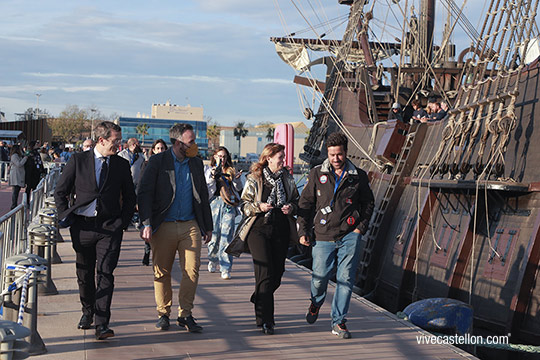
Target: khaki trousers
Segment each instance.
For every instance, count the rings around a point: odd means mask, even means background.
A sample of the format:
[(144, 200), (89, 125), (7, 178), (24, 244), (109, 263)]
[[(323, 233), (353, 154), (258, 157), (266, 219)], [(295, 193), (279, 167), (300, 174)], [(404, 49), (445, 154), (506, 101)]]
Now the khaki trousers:
[(168, 222), (163, 222), (152, 236), (151, 242), (154, 277), (154, 283), (155, 299), (157, 306), (158, 316), (166, 315), (170, 317), (172, 301), (171, 273), (177, 251), (179, 255), (180, 266), (182, 273), (178, 298), (179, 305), (178, 310), (178, 317), (185, 317), (190, 316), (192, 311), (199, 275), (201, 248), (202, 239), (200, 230), (195, 220), (190, 221)]

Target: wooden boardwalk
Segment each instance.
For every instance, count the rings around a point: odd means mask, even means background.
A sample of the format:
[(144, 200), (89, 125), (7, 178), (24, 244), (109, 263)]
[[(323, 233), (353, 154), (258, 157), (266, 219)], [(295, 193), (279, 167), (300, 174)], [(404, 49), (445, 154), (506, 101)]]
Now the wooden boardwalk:
[[(206, 250), (204, 249), (198, 290), (193, 315), (204, 328), (203, 334), (192, 334), (172, 323), (169, 331), (158, 331), (154, 326), (157, 319), (154, 300), (151, 267), (142, 266), (143, 243), (135, 230), (131, 229), (125, 233), (119, 265), (115, 273), (116, 285), (112, 307), (111, 327), (117, 336), (107, 341), (96, 341), (92, 330), (77, 330), (76, 326), (81, 314), (75, 275), (74, 255), (67, 230), (61, 231), (66, 242), (58, 244), (58, 251), (63, 260), (62, 264), (53, 265), (53, 278), (60, 294), (52, 296), (39, 296), (38, 330), (48, 349), (47, 354), (32, 357), (32, 359), (100, 359), (249, 359), (260, 358), (283, 359), (327, 359), (339, 356), (352, 359), (460, 359), (473, 357), (457, 348), (444, 345), (418, 345), (415, 337), (428, 334), (356, 295), (352, 300), (347, 323), (353, 338), (346, 340), (340, 339), (330, 333), (330, 304), (334, 288), (330, 287), (329, 297), (323, 307), (318, 321), (311, 326), (305, 322), (305, 313), (309, 303), (310, 272), (288, 261), (282, 284), (276, 295), (276, 332), (274, 336), (263, 335), (255, 325), (253, 307), (249, 300), (254, 284), (251, 259), (249, 255), (244, 255), (234, 263), (231, 280), (221, 280), (219, 273), (210, 274), (206, 270)], [(177, 315), (176, 310), (179, 272), (177, 264), (173, 274), (174, 300), (173, 320)]]

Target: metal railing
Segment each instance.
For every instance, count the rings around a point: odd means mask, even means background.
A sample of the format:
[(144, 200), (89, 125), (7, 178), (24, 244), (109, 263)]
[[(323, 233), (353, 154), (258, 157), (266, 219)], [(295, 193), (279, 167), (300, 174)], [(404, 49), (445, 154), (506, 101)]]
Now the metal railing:
[(27, 236), (26, 232), (27, 226), (27, 219), (26, 198), (26, 194), (23, 194), (23, 199), (22, 203), (0, 218), (0, 231), (4, 236), (0, 238), (1, 244), (0, 264), (1, 272), (1, 279), (4, 279), (5, 267), (5, 259), (11, 256), (27, 252), (28, 248)]

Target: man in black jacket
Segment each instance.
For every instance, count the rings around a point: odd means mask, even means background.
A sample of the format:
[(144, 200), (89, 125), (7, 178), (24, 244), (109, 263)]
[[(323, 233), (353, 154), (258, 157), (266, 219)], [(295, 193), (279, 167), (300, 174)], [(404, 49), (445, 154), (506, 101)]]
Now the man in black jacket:
[[(369, 185), (368, 175), (347, 159), (347, 148), (348, 140), (343, 133), (332, 133), (327, 139), (328, 159), (310, 171), (307, 184), (302, 192), (299, 204), (298, 219), (300, 243), (306, 246), (312, 245), (312, 255), (313, 259), (311, 289), (311, 304), (305, 319), (311, 324), (316, 321), (320, 308), (325, 300), (329, 278), (335, 264), (337, 263), (337, 285), (332, 305), (332, 333), (341, 338), (351, 338), (345, 323), (362, 247), (361, 238), (367, 231), (374, 206), (374, 197)], [(314, 236), (310, 235), (313, 227)]]
[(192, 315), (193, 305), (198, 281), (202, 240), (206, 243), (211, 239), (213, 226), (207, 187), (201, 158), (196, 157), (198, 150), (192, 125), (186, 124), (176, 124), (169, 131), (172, 147), (167, 151), (151, 156), (145, 169), (138, 187), (138, 204), (140, 220), (144, 226), (141, 230), (141, 238), (151, 244), (154, 275), (154, 287), (159, 319), (155, 327), (161, 330), (167, 330), (170, 325), (169, 320), (172, 302), (171, 273), (177, 251), (181, 260), (182, 274), (178, 298), (179, 302), (177, 323), (191, 332), (201, 332), (202, 328), (195, 321)]
[[(70, 227), (71, 238), (76, 255), (77, 275), (83, 314), (78, 325), (78, 329), (90, 329), (95, 315), (96, 339), (101, 340), (114, 336), (114, 332), (108, 327), (114, 284), (113, 272), (118, 262), (123, 233), (123, 229), (127, 227), (133, 213), (136, 200), (130, 169), (128, 162), (116, 155), (121, 139), (121, 127), (111, 122), (102, 122), (95, 127), (95, 134), (98, 140), (93, 150), (74, 154), (67, 163), (58, 182), (54, 195), (61, 225)], [(69, 208), (69, 197), (75, 188), (75, 203)]]

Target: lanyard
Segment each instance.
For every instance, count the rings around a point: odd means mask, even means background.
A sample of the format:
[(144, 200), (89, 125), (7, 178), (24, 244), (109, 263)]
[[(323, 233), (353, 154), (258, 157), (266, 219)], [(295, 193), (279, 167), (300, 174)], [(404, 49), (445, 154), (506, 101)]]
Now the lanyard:
[(334, 170), (332, 170), (336, 183), (335, 184), (332, 201), (331, 202), (330, 207), (332, 207), (335, 199), (335, 196), (341, 181), (345, 173), (345, 171), (344, 169), (338, 179), (338, 177)]

